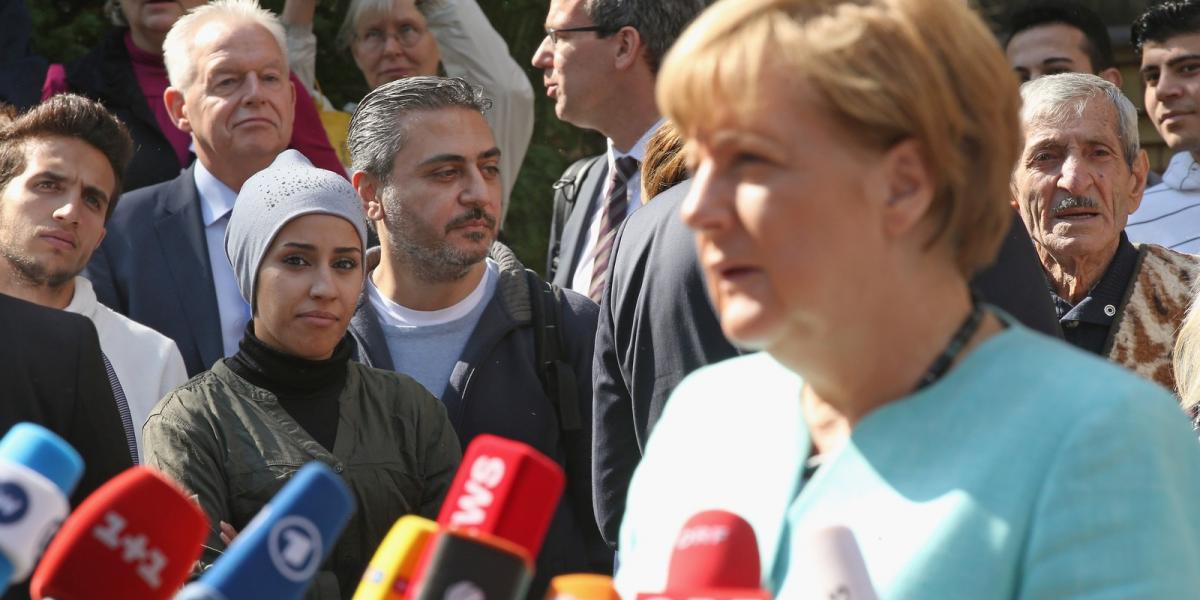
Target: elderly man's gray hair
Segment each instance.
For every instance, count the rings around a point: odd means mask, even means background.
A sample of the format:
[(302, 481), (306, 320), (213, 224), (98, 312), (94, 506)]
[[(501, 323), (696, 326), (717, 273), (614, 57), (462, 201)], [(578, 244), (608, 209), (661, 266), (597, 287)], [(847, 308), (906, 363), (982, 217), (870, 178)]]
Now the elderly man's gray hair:
[(462, 108), (482, 113), (491, 108), (492, 101), (483, 95), (482, 89), (461, 79), (431, 76), (415, 76), (397, 80), (380, 86), (368, 94), (358, 106), (351, 120), (347, 140), (347, 148), (351, 156), (353, 169), (364, 172), (382, 181), (386, 181), (391, 172), (395, 157), (403, 147), (408, 131), (400, 122), (409, 112), (450, 108)]
[(1021, 122), (1027, 129), (1031, 123), (1042, 121), (1055, 122), (1067, 118), (1081, 118), (1089, 101), (1099, 96), (1105, 97), (1115, 110), (1118, 117), (1118, 136), (1122, 142), (1125, 161), (1132, 166), (1139, 148), (1136, 108), (1117, 86), (1095, 75), (1082, 73), (1064, 73), (1042, 77), (1025, 83), (1020, 88), (1023, 104), (1021, 111)]

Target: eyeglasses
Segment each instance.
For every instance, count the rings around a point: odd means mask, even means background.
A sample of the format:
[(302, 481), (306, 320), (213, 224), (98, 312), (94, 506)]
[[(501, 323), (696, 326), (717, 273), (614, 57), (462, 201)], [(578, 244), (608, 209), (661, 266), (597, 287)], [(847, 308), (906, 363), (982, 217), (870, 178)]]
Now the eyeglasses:
[(380, 50), (385, 46), (388, 39), (395, 39), (400, 46), (410, 48), (418, 44), (426, 33), (424, 29), (408, 24), (400, 26), (398, 31), (384, 30), (373, 28), (360, 35), (357, 35), (355, 41), (360, 44), (365, 50), (373, 52)]
[(602, 36), (613, 33), (613, 30), (600, 26), (584, 26), (580, 27), (565, 28), (553, 29), (546, 29), (545, 34), (551, 41), (553, 45), (557, 45), (558, 39), (558, 34), (566, 32), (596, 32)]

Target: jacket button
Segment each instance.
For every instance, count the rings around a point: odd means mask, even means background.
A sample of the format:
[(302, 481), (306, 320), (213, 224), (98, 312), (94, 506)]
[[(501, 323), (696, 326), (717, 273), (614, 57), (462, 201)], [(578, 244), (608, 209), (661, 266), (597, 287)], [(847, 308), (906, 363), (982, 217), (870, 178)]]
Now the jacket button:
[(339, 474), (343, 472), (344, 470), (344, 465), (340, 463), (337, 463), (334, 468), (335, 472), (339, 473)]

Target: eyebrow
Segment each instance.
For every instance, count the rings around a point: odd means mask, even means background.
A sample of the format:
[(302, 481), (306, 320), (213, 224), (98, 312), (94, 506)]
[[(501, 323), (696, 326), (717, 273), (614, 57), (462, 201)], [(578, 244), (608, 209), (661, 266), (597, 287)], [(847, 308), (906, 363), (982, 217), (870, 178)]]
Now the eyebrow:
[[(282, 247), (294, 248), (309, 251), (317, 251), (317, 245), (299, 242), (285, 242)], [(361, 249), (357, 247), (337, 247), (332, 250), (336, 254), (345, 254), (356, 253), (361, 254)]]
[(1073, 64), (1074, 62), (1072, 58), (1066, 57), (1049, 57), (1045, 59), (1040, 63), (1044, 65), (1055, 63), (1066, 63)]
[[(461, 155), (447, 153), (433, 156), (419, 163), (418, 167), (422, 167), (439, 163), (464, 163), (468, 160)], [(498, 147), (494, 147), (481, 153), (476, 158), (482, 159), (498, 157), (502, 154)]]
[[(40, 179), (48, 179), (57, 183), (68, 182), (70, 178), (60, 173), (46, 170), (36, 173), (30, 180)], [(109, 193), (98, 187), (93, 185), (83, 184), (83, 190), (86, 192), (99, 195), (106, 203), (110, 201)]]
[[(1200, 53), (1190, 53), (1171, 58), (1165, 64), (1166, 67), (1173, 67), (1180, 63), (1192, 60), (1200, 59)], [(1157, 70), (1160, 65), (1146, 65), (1140, 68), (1140, 72), (1145, 73), (1151, 70)]]

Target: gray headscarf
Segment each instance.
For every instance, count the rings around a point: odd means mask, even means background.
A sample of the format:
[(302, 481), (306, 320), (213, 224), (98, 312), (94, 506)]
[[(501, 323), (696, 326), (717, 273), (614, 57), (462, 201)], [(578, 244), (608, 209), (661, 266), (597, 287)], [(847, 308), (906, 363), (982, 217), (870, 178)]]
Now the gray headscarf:
[(357, 192), (346, 179), (332, 172), (315, 167), (298, 151), (289, 149), (280, 154), (270, 166), (250, 177), (241, 188), (230, 216), (224, 240), (226, 253), (232, 265), (242, 297), (253, 307), (256, 282), (260, 264), (278, 232), (289, 222), (301, 216), (313, 214), (326, 214), (344, 218), (354, 226), (365, 252), (367, 238), (364, 213)]

